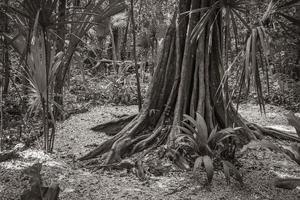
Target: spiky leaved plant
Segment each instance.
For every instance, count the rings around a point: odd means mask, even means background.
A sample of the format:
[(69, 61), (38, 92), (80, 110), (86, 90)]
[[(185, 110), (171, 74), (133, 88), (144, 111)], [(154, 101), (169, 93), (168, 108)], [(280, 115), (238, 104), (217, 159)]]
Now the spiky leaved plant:
[[(15, 49), (20, 55), (22, 63), (24, 60), (23, 73), (27, 82), (26, 86), (28, 90), (29, 102), (29, 108), (26, 116), (30, 116), (34, 113), (37, 113), (42, 107), (42, 117), (44, 133), (44, 150), (47, 152), (51, 152), (53, 148), (55, 129), (55, 123), (52, 112), (52, 100), (53, 94), (52, 90), (55, 76), (56, 76), (56, 72), (61, 61), (61, 53), (59, 53), (60, 59), (54, 60), (54, 56), (55, 49), (51, 48), (52, 39), (50, 36), (49, 29), (46, 27), (53, 22), (52, 9), (55, 9), (56, 1), (46, 1), (33, 2), (24, 0), (22, 4), (22, 10), (19, 10), (11, 8), (12, 15), (8, 14), (16, 25), (20, 33), (13, 37), (9, 35), (5, 35)], [(52, 133), (49, 135), (49, 124), (52, 124)]]
[[(217, 157), (222, 160), (223, 170), (227, 181), (230, 182), (230, 175), (234, 175), (235, 178), (242, 184), (243, 184), (242, 176), (240, 174), (233, 164), (230, 161), (227, 157), (233, 157), (235, 152), (234, 140), (237, 138), (237, 134), (240, 128), (229, 128), (218, 131), (216, 126), (209, 135), (208, 129), (204, 119), (199, 113), (196, 113), (196, 119), (195, 119), (188, 115), (184, 115), (184, 119), (182, 122), (182, 126), (178, 126), (181, 132), (177, 137), (175, 143), (177, 145), (175, 150), (173, 150), (174, 155), (183, 150), (188, 150), (191, 154), (191, 152), (196, 156), (193, 169), (193, 173), (196, 174), (197, 171), (203, 164), (207, 174), (208, 183), (210, 184), (212, 181), (214, 172), (214, 168), (213, 159)], [(177, 165), (182, 168), (189, 168), (186, 160), (181, 155), (176, 157), (180, 159), (174, 160)], [(227, 155), (223, 155), (225, 151)]]
[[(24, 68), (26, 79), (29, 83), (28, 87), (29, 91), (29, 107), (28, 111), (27, 116), (31, 116), (33, 113), (37, 113), (42, 107), (42, 114), (44, 134), (44, 148), (46, 152), (51, 152), (53, 149), (55, 129), (55, 121), (53, 117), (52, 106), (54, 105), (53, 96), (53, 86), (56, 75), (57, 70), (60, 65), (62, 56), (62, 52), (58, 53), (55, 57), (55, 51), (47, 49), (47, 45), (50, 45), (50, 41), (47, 40), (49, 36), (45, 30), (38, 23), (40, 16), (41, 9), (37, 13), (29, 45), (29, 50), (26, 57), (26, 68)], [(52, 132), (53, 133), (49, 134), (49, 124), (53, 125), (52, 126)]]
[[(25, 61), (24, 69), (26, 78), (29, 84), (28, 86), (30, 98), (29, 115), (35, 111), (40, 110), (36, 108), (42, 108), (42, 113), (44, 132), (44, 147), (47, 152), (52, 151), (54, 140), (55, 126), (55, 122), (53, 118), (52, 109), (54, 104), (56, 109), (60, 106), (58, 101), (52, 101), (53, 97), (53, 85), (63, 88), (63, 81), (68, 70), (70, 62), (75, 51), (76, 47), (82, 38), (89, 29), (98, 22), (108, 18), (124, 9), (123, 1), (117, 2), (105, 7), (99, 12), (100, 8), (105, 4), (104, 0), (89, 3), (85, 6), (81, 8), (68, 8), (68, 13), (65, 17), (64, 22), (57, 22), (57, 14), (56, 9), (58, 0), (38, 0), (34, 1), (24, 0), (21, 2), (17, 2), (18, 6), (10, 6), (0, 3), (0, 7), (6, 7), (8, 15), (19, 30), (18, 34), (13, 36), (5, 35), (10, 41), (20, 55), (22, 62)], [(70, 35), (70, 39), (66, 51), (62, 54), (60, 52), (55, 60), (55, 51), (52, 47), (56, 40), (60, 40), (57, 34), (56, 27), (62, 23), (71, 23), (74, 30)], [(49, 117), (53, 126), (51, 135), (49, 135)], [(54, 97), (62, 97), (62, 93)], [(76, 19), (73, 18), (76, 14)], [(59, 74), (57, 72), (59, 68)]]

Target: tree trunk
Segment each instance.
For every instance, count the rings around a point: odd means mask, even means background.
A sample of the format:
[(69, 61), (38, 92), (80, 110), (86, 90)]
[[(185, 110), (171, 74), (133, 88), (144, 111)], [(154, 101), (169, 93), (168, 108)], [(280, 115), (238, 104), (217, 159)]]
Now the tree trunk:
[[(123, 158), (150, 147), (158, 141), (161, 143), (166, 143), (172, 147), (175, 143), (175, 139), (179, 132), (178, 125), (180, 126), (184, 113), (194, 117), (196, 112), (200, 113), (206, 121), (209, 130), (211, 130), (216, 126), (222, 129), (227, 126), (241, 126), (246, 127), (242, 120), (230, 106), (226, 109), (227, 104), (222, 97), (217, 96), (217, 91), (220, 84), (223, 73), (220, 59), (222, 57), (221, 36), (221, 17), (217, 17), (213, 30), (211, 36), (209, 33), (210, 28), (208, 26), (198, 41), (191, 41), (190, 36), (194, 27), (199, 20), (202, 13), (197, 12), (192, 14), (186, 15), (175, 15), (165, 37), (160, 57), (151, 82), (148, 93), (140, 113), (125, 127), (116, 135), (112, 138), (106, 141), (97, 148), (78, 160), (87, 160), (103, 154), (107, 157), (106, 163), (118, 162)], [(212, 1), (204, 0), (180, 0), (179, 7), (180, 13), (212, 5)], [(152, 128), (154, 127), (153, 133), (149, 135), (144, 130)]]
[[(3, 57), (3, 63), (4, 73), (3, 90), (2, 94), (4, 98), (5, 98), (8, 92), (9, 87), (10, 73), (10, 68), (9, 51), (9, 47), (6, 40), (4, 38), (3, 45), (3, 53), (2, 51)], [(8, 18), (6, 14), (1, 14), (1, 19), (2, 17), (3, 21), (1, 24), (3, 23), (3, 27), (1, 27), (1, 28), (4, 33), (8, 33)], [(5, 4), (7, 5), (8, 4), (8, 0), (5, 0)]]
[[(58, 28), (58, 32), (57, 34), (59, 38), (57, 39), (56, 44), (56, 49), (57, 53), (60, 52), (64, 52), (64, 45), (65, 41), (66, 29), (65, 24), (63, 24), (65, 16), (66, 8), (66, 0), (59, 0), (59, 5), (58, 10), (59, 14), (58, 17), (58, 22), (61, 23)], [(60, 105), (62, 106), (63, 104), (63, 89), (64, 81), (62, 76), (61, 76), (63, 68), (60, 68), (60, 69), (56, 78), (55, 82), (54, 93), (56, 94), (54, 98), (54, 101)], [(54, 116), (56, 120), (62, 120), (62, 114), (59, 109), (60, 108), (55, 107), (54, 110)]]
[(121, 46), (120, 54), (121, 60), (125, 60), (127, 56), (127, 52), (126, 50), (127, 44), (128, 34), (130, 19), (130, 14), (127, 19), (126, 25), (123, 38)]
[(141, 110), (142, 104), (141, 89), (140, 85), (140, 81), (138, 69), (137, 63), (136, 46), (136, 37), (135, 28), (134, 11), (134, 5), (133, 0), (131, 0), (131, 12), (130, 10), (131, 16), (132, 31), (133, 43), (133, 47), (132, 52), (133, 50), (133, 55), (135, 70), (135, 74), (137, 83), (136, 84), (137, 88), (138, 104), (139, 111)]
[[(297, 78), (299, 82), (300, 80), (300, 39), (298, 36), (297, 41), (298, 46), (297, 51), (297, 56), (296, 61), (295, 65), (296, 64), (295, 68), (296, 80)], [(297, 5), (296, 8), (295, 16), (294, 17), (299, 20), (300, 20), (300, 5)], [(300, 26), (297, 27), (298, 35), (300, 32)]]

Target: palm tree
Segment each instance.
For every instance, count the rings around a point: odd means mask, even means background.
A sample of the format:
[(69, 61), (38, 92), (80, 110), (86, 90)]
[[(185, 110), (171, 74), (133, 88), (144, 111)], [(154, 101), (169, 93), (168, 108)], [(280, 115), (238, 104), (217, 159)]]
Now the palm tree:
[[(25, 0), (16, 6), (12, 7), (3, 4), (1, 6), (7, 8), (10, 17), (17, 26), (19, 30), (18, 34), (13, 36), (9, 35), (5, 35), (20, 55), (23, 62), (24, 60), (24, 71), (28, 84), (30, 98), (29, 115), (38, 110), (37, 108), (42, 108), (42, 115), (44, 130), (44, 148), (46, 152), (52, 151), (54, 142), (55, 126), (55, 122), (52, 110), (53, 107), (60, 108), (60, 101), (55, 101), (54, 96), (62, 98), (62, 94), (60, 92), (63, 87), (63, 83), (76, 47), (84, 35), (95, 23), (95, 18), (99, 21), (103, 20), (123, 10), (124, 6), (123, 2), (119, 2), (105, 7), (101, 13), (96, 12), (106, 3), (103, 1), (92, 2), (83, 8), (72, 8), (74, 12), (68, 12), (64, 20), (57, 21), (57, 17), (60, 13), (56, 11), (58, 0), (41, 0), (35, 1)], [(56, 47), (55, 43), (61, 44), (60, 34), (56, 30), (63, 24), (69, 24), (67, 23), (75, 24), (75, 32), (71, 33), (69, 43), (65, 52), (61, 52), (56, 53), (56, 49), (51, 46)], [(53, 126), (51, 135), (49, 135), (49, 124)], [(70, 21), (68, 20), (75, 15), (77, 16), (76, 20)], [(48, 119), (51, 118), (51, 123)], [(59, 95), (54, 94), (59, 93)]]

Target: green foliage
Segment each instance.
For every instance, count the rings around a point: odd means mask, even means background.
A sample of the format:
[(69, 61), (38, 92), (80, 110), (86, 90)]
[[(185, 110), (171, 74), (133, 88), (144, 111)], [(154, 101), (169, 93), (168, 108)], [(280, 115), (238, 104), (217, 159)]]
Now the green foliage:
[[(213, 159), (222, 159), (220, 160), (228, 159), (229, 155), (224, 155), (224, 153), (230, 154), (234, 154), (235, 149), (231, 149), (233, 144), (237, 138), (237, 133), (241, 128), (229, 128), (222, 130), (218, 131), (216, 126), (209, 135), (208, 129), (204, 119), (199, 113), (196, 113), (196, 119), (195, 119), (188, 115), (184, 115), (184, 120), (182, 121), (182, 125), (178, 128), (182, 131), (176, 137), (175, 144), (177, 144), (176, 152), (185, 151), (195, 154), (196, 158), (194, 164), (194, 169), (193, 171), (195, 175), (198, 169), (203, 165), (206, 171), (208, 183), (211, 183), (213, 177), (214, 167), (213, 163)], [(242, 183), (242, 179), (239, 173), (235, 167), (227, 160), (223, 162), (223, 170), (227, 180), (229, 179), (229, 175), (233, 174), (240, 183)]]
[[(268, 57), (270, 54), (270, 50), (268, 42), (268, 36), (266, 32), (264, 27), (258, 26), (259, 27), (253, 28), (251, 33), (247, 39), (245, 49), (245, 63), (240, 77), (240, 81), (239, 96), (241, 95), (242, 88), (245, 87), (247, 92), (245, 93), (248, 95), (250, 88), (251, 80), (253, 80), (258, 98), (258, 102), (260, 106), (261, 112), (265, 109), (264, 98), (263, 94), (261, 77), (260, 72), (260, 68), (265, 76), (268, 86), (269, 84), (268, 72), (267, 68), (269, 64), (268, 61)], [(264, 65), (263, 56), (258, 56), (261, 52), (261, 48), (266, 60), (267, 67)], [(261, 67), (260, 67), (258, 57), (261, 59), (260, 61)]]

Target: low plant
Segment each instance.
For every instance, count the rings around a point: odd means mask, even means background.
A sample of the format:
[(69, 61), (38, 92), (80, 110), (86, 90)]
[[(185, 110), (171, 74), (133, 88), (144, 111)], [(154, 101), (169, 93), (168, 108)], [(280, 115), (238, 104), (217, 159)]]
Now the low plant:
[[(204, 166), (207, 176), (207, 182), (209, 185), (212, 181), (215, 169), (215, 165), (221, 162), (222, 164), (223, 172), (228, 183), (230, 182), (230, 177), (232, 176), (239, 182), (243, 185), (243, 180), (241, 175), (235, 166), (230, 162), (234, 159), (237, 137), (237, 132), (242, 128), (227, 128), (219, 131), (217, 125), (209, 134), (207, 126), (203, 117), (197, 112), (195, 119), (188, 115), (184, 115), (184, 119), (182, 122), (182, 126), (178, 126), (181, 131), (177, 136), (175, 142), (178, 145), (174, 151), (174, 153), (183, 152), (187, 152), (191, 155), (194, 155), (193, 173), (195, 177), (200, 167)], [(188, 169), (187, 160), (182, 157), (184, 156), (177, 156), (179, 159), (174, 162), (182, 168)]]

